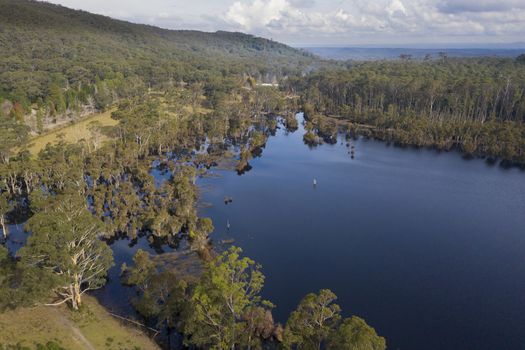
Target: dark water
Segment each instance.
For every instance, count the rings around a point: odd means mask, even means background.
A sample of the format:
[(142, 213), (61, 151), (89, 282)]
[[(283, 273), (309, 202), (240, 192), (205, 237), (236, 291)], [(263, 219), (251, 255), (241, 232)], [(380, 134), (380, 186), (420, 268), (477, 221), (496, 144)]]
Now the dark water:
[(423, 59), (427, 54), (438, 60), (440, 52), (444, 52), (450, 57), (459, 57), (463, 58), (470, 57), (507, 57), (514, 58), (525, 52), (525, 49), (510, 48), (506, 49), (484, 48), (448, 48), (442, 49), (430, 48), (426, 49), (422, 48), (382, 48), (336, 47), (320, 47), (316, 48), (306, 48), (307, 51), (324, 58), (339, 60), (392, 60), (399, 59), (399, 55), (406, 54), (411, 55), (415, 59)]
[(155, 249), (148, 241), (145, 237), (140, 237), (135, 241), (125, 238), (117, 240), (110, 245), (112, 249), (114, 258), (115, 264), (108, 272), (108, 281), (104, 287), (91, 293), (96, 296), (100, 303), (112, 312), (125, 317), (136, 318), (140, 318), (129, 301), (136, 296), (135, 291), (131, 288), (122, 284), (120, 278), (123, 264), (129, 266), (133, 266), (133, 257), (139, 249), (146, 251), (152, 255), (167, 253), (174, 251), (170, 247), (164, 246), (159, 249)]
[[(458, 153), (439, 153), (429, 150), (401, 149), (371, 140), (355, 140), (356, 156), (352, 161), (345, 145), (324, 145), (311, 150), (302, 143), (302, 129), (290, 135), (280, 130), (276, 137), (270, 138), (261, 158), (251, 160), (252, 170), (241, 177), (232, 171), (213, 171), (222, 177), (202, 179), (203, 200), (214, 204), (201, 214), (213, 217), (215, 228), (214, 241), (232, 237), (248, 256), (262, 264), (266, 279), (264, 296), (276, 304), (275, 317), (282, 323), (305, 294), (324, 288), (332, 289), (339, 297), (338, 302), (346, 313), (359, 315), (386, 337), (390, 349), (523, 349), (525, 342), (525, 172), (488, 165), (481, 160), (464, 160)], [(224, 205), (224, 196), (233, 196), (233, 204)], [(231, 224), (230, 232), (226, 232), (227, 219)], [(312, 187), (313, 178), (317, 179), (317, 188)]]
[[(122, 316), (134, 318), (140, 318), (131, 305), (130, 301), (136, 294), (133, 289), (121, 284), (121, 269), (123, 264), (129, 266), (133, 266), (133, 257), (139, 249), (149, 252), (151, 255), (155, 255), (173, 252), (175, 250), (167, 245), (162, 245), (150, 244), (145, 236), (133, 240), (126, 238), (118, 239), (110, 243), (114, 258), (114, 265), (108, 272), (108, 280), (104, 287), (91, 293), (96, 296), (101, 303), (109, 310)], [(26, 244), (29, 234), (25, 230), (26, 222), (8, 225), (9, 235), (5, 243), (10, 253), (15, 256), (20, 249)], [(154, 171), (155, 178), (160, 180), (165, 175), (158, 171)]]
[[(483, 160), (464, 160), (460, 154), (392, 147), (381, 142), (361, 139), (350, 143), (355, 146), (355, 160), (351, 158), (345, 141), (310, 149), (302, 143), (303, 127), (294, 133), (286, 133), (282, 128), (268, 142), (261, 157), (251, 161), (252, 170), (239, 177), (234, 171), (212, 170), (218, 176), (199, 179), (203, 201), (214, 205), (201, 210), (201, 215), (212, 216), (216, 229), (212, 236), (217, 246), (220, 240), (234, 238), (235, 244), (243, 248), (246, 255), (262, 264), (266, 279), (263, 295), (277, 305), (273, 316), (283, 324), (304, 294), (328, 287), (335, 292), (346, 315), (355, 314), (362, 317), (386, 338), (390, 349), (523, 349), (525, 342), (525, 171), (487, 165)], [(154, 254), (174, 252), (167, 246), (153, 248), (143, 236), (135, 242), (125, 239), (112, 243), (116, 265), (109, 271), (109, 284), (94, 293), (104, 306), (121, 315), (136, 316), (129, 301), (135, 292), (119, 282), (121, 263), (130, 265), (137, 250), (142, 249)], [(10, 225), (9, 249), (14, 254), (28, 238), (21, 225)], [(153, 174), (159, 183), (171, 175), (154, 169)], [(233, 203), (224, 205), (224, 196), (233, 196)], [(230, 231), (225, 228), (228, 220), (231, 225)], [(313, 178), (317, 178), (317, 186), (313, 187)]]

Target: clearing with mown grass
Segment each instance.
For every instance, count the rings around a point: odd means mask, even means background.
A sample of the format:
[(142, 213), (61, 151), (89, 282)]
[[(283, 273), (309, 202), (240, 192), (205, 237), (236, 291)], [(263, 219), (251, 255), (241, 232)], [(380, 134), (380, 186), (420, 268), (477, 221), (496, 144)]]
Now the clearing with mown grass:
[[(77, 143), (83, 140), (89, 140), (94, 136), (90, 130), (90, 123), (97, 123), (101, 127), (112, 127), (117, 125), (118, 121), (111, 118), (112, 109), (102, 113), (98, 113), (66, 126), (55, 129), (52, 131), (43, 135), (38, 136), (30, 140), (28, 147), (29, 152), (33, 155), (37, 155), (47, 144), (55, 144), (62, 140), (68, 143)], [(109, 138), (103, 134), (101, 137), (101, 141), (105, 141)]]
[(84, 305), (81, 311), (75, 313), (65, 306), (54, 307), (44, 306), (39, 306), (31, 308), (21, 308), (0, 314), (0, 346), (19, 344), (31, 348), (36, 348), (36, 344), (45, 344), (50, 341), (54, 341), (64, 348), (74, 350), (114, 349), (139, 350), (156, 350), (161, 349), (140, 330), (134, 326), (125, 325), (106, 311), (97, 301), (94, 297), (84, 296)]

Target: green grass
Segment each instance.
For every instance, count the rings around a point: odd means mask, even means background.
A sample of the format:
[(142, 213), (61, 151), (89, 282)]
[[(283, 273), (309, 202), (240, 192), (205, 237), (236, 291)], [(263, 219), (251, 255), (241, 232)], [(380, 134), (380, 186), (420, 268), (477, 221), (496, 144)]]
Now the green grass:
[[(88, 140), (92, 137), (88, 127), (90, 123), (97, 122), (104, 127), (109, 127), (117, 125), (119, 122), (111, 118), (111, 112), (114, 110), (110, 110), (105, 112), (92, 115), (77, 122), (66, 126), (55, 129), (46, 134), (35, 137), (29, 141), (28, 150), (32, 155), (36, 155), (48, 144), (54, 144), (58, 143), (61, 137), (65, 142), (72, 143), (76, 143), (83, 139)], [(107, 140), (107, 137), (103, 137), (103, 140)]]
[(160, 348), (140, 330), (133, 326), (126, 325), (109, 314), (93, 297), (85, 296), (84, 305), (82, 311), (72, 312), (66, 306), (54, 307), (40, 306), (32, 308), (22, 308), (0, 314), (0, 345), (19, 345), (35, 349), (37, 344), (45, 344), (51, 341), (66, 349), (76, 350), (111, 349), (119, 350), (123, 349), (132, 350), (140, 349), (145, 350), (156, 350)]

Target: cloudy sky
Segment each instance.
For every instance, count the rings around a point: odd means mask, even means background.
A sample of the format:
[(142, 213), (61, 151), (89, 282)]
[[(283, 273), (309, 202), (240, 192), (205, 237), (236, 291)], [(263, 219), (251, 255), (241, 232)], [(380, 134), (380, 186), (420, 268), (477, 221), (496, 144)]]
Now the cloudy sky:
[(69, 7), (84, 10), (134, 22), (151, 24), (170, 29), (193, 29), (209, 31), (224, 30), (241, 31), (273, 39), (297, 46), (320, 46), (368, 45), (393, 46), (411, 45), (430, 46), (444, 44), (452, 46), (464, 44), (468, 45), (521, 42), (525, 42), (525, 0), (49, 0)]

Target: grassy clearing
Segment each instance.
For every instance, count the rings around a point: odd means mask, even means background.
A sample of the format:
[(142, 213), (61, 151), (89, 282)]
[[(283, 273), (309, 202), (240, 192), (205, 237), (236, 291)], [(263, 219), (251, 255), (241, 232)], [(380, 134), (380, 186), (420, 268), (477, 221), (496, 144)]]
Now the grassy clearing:
[(211, 109), (206, 108), (202, 107), (198, 107), (194, 110), (192, 106), (188, 105), (183, 107), (184, 111), (188, 114), (203, 114), (205, 115), (210, 113), (214, 111)]
[[(55, 144), (60, 140), (60, 136), (65, 142), (72, 143), (76, 143), (83, 139), (87, 140), (91, 138), (91, 134), (88, 127), (90, 123), (97, 122), (104, 127), (111, 127), (117, 125), (119, 122), (111, 118), (111, 112), (114, 110), (110, 110), (103, 113), (95, 114), (80, 121), (73, 124), (62, 127), (40, 136), (38, 136), (30, 140), (28, 147), (28, 149), (32, 155), (37, 155), (48, 143)], [(108, 137), (103, 136), (102, 142)]]
[(74, 313), (65, 306), (57, 307), (40, 306), (33, 308), (22, 308), (0, 314), (0, 344), (7, 345), (19, 344), (31, 348), (36, 348), (36, 343), (44, 344), (50, 341), (54, 341), (66, 349), (79, 350), (107, 349), (112, 350), (159, 350), (158, 346), (143, 333), (135, 327), (125, 325), (111, 315), (92, 297), (86, 296), (83, 311)]

